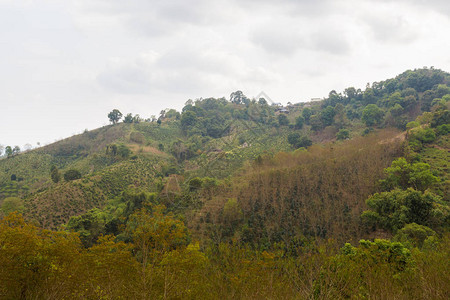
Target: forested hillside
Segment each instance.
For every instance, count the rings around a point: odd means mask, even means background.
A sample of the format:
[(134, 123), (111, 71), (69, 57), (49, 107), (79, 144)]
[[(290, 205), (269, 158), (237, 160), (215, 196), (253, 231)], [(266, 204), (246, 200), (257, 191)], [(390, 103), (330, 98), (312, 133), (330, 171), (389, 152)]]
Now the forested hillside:
[(9, 147), (0, 161), (0, 265), (0, 298), (10, 299), (31, 298), (168, 298), (172, 299), (225, 298), (285, 298), (289, 299), (388, 298), (393, 295), (401, 299), (446, 299), (450, 298), (449, 269), (450, 208), (449, 204), (450, 118), (450, 74), (441, 70), (424, 68), (405, 72), (392, 79), (368, 84), (364, 90), (349, 87), (341, 93), (334, 91), (320, 101), (280, 105), (263, 98), (251, 100), (240, 91), (233, 92), (228, 98), (188, 100), (180, 113), (173, 109), (162, 110), (159, 117), (145, 119), (131, 113), (124, 115), (116, 109), (108, 114), (111, 125), (83, 133), (47, 146), (22, 153)]

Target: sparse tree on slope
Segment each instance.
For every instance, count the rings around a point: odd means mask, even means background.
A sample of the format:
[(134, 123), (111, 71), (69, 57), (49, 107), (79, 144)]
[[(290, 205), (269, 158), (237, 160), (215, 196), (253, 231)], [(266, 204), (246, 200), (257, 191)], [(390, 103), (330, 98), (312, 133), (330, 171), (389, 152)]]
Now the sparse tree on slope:
[(5, 153), (7, 157), (11, 157), (13, 154), (13, 150), (11, 146), (6, 146), (5, 149)]
[(122, 118), (122, 113), (117, 109), (115, 109), (109, 113), (108, 116), (109, 120), (114, 124), (118, 123), (121, 118)]

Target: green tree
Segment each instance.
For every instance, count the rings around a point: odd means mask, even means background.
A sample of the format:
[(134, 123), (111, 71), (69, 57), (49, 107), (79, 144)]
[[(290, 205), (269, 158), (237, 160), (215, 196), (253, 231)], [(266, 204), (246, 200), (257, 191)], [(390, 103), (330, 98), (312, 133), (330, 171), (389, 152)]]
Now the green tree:
[(0, 220), (0, 293), (2, 299), (28, 299), (73, 298), (74, 288), (83, 277), (76, 274), (78, 260), (80, 256), (80, 244), (76, 235), (65, 232), (56, 232), (43, 229), (26, 223), (21, 215), (13, 213)]
[(3, 211), (3, 213), (8, 214), (14, 212), (22, 213), (24, 209), (25, 209), (24, 204), (22, 199), (17, 197), (8, 197), (4, 199), (1, 205), (1, 211)]
[(345, 112), (345, 107), (340, 103), (339, 103), (335, 106), (334, 111), (335, 113), (333, 123), (334, 123), (336, 128), (338, 129), (342, 129), (343, 128), (348, 124), (348, 120), (347, 115)]
[(140, 116), (139, 114), (135, 114), (137, 115), (133, 116), (132, 121), (133, 123), (137, 124), (143, 121), (143, 120)]
[(377, 105), (373, 104), (368, 104), (364, 109), (362, 113), (362, 120), (366, 125), (367, 126), (374, 126), (380, 124), (383, 118), (384, 114), (383, 112)]
[(431, 214), (434, 202), (439, 202), (440, 198), (432, 193), (427, 192), (425, 193), (410, 188), (406, 190), (395, 189), (389, 192), (377, 193), (368, 198), (366, 202), (369, 207), (372, 211), (362, 213), (363, 220), (365, 221), (369, 218), (382, 228), (396, 232), (397, 230), (402, 228), (406, 224), (411, 223), (415, 223), (423, 225), (427, 225), (431, 219)]
[(156, 205), (151, 207), (151, 211), (148, 211), (144, 208), (131, 215), (127, 224), (126, 233), (132, 238), (137, 254), (138, 260), (145, 266), (149, 263), (155, 262), (164, 253), (173, 250), (186, 247), (189, 243), (188, 231), (182, 222), (176, 219), (171, 215), (164, 215), (165, 206), (161, 205)]
[(13, 150), (11, 146), (6, 146), (5, 149), (5, 153), (8, 158), (12, 156), (13, 154)]
[(201, 188), (203, 183), (202, 179), (198, 177), (193, 177), (195, 178), (190, 179), (189, 184), (188, 182), (189, 190), (190, 192), (197, 191)]
[(439, 110), (434, 113), (433, 116), (431, 123), (431, 127), (434, 128), (438, 126), (446, 124), (450, 124), (450, 110), (446, 109), (444, 110)]
[(398, 281), (403, 282), (403, 279), (409, 279), (415, 266), (410, 250), (400, 243), (387, 240), (375, 239), (375, 241), (360, 240), (358, 247), (354, 247), (350, 243), (346, 243), (341, 249), (339, 254), (328, 258), (323, 264), (319, 274), (313, 285), (314, 296), (310, 298), (319, 299), (348, 299), (353, 297), (357, 298), (366, 299), (372, 298), (372, 295), (379, 297), (382, 292), (384, 296), (392, 296), (392, 291), (384, 292), (388, 285), (392, 289), (392, 284)]
[(191, 111), (187, 111), (183, 113), (181, 117), (181, 125), (182, 129), (186, 131), (196, 124), (197, 120), (197, 116), (195, 112)]
[(139, 266), (131, 251), (132, 245), (121, 242), (116, 242), (114, 236), (108, 235), (104, 236), (100, 236), (95, 244), (87, 250), (83, 251), (79, 261), (80, 267), (77, 273), (78, 278), (74, 279), (80, 281), (79, 288), (74, 293), (62, 298), (95, 299), (133, 299), (142, 298), (142, 295), (137, 295), (139, 285), (142, 275), (139, 271)]
[(169, 109), (165, 115), (166, 118), (173, 118), (178, 120), (179, 118), (180, 120), (180, 116), (181, 116), (179, 112), (178, 112), (174, 109), (170, 109), (170, 111)]
[(288, 143), (295, 147), (295, 144), (296, 146), (300, 138), (300, 134), (297, 132), (292, 132), (294, 133), (290, 133), (287, 138), (288, 139)]
[(71, 217), (67, 224), (66, 229), (78, 233), (82, 242), (85, 247), (91, 247), (97, 240), (99, 236), (106, 233), (105, 226), (108, 218), (107, 214), (98, 208), (95, 208), (81, 215)]
[(393, 93), (385, 100), (387, 101), (387, 105), (388, 107), (392, 107), (396, 105), (397, 104), (401, 105), (403, 102), (403, 98), (400, 92), (398, 91)]
[(289, 125), (289, 121), (286, 115), (282, 114), (279, 114), (278, 117), (278, 121), (279, 125), (284, 126), (285, 126)]
[(350, 135), (350, 134), (349, 130), (345, 129), (341, 129), (337, 134), (336, 136), (337, 140), (342, 140), (349, 139)]
[(236, 104), (240, 104), (244, 103), (248, 101), (248, 98), (244, 95), (242, 91), (239, 90), (234, 92), (230, 94), (230, 100), (231, 102)]
[(15, 145), (17, 146), (14, 146), (13, 150), (11, 151), (13, 151), (13, 155), (15, 155), (19, 154), (21, 150), (19, 146)]
[(133, 117), (131, 113), (128, 113), (124, 118), (123, 122), (126, 123), (133, 123)]
[(377, 99), (377, 98), (373, 89), (369, 87), (364, 91), (363, 96), (363, 103), (366, 104), (372, 104), (376, 103)]
[(400, 242), (405, 245), (409, 245), (413, 247), (417, 247), (421, 248), (427, 238), (436, 236), (436, 232), (427, 226), (419, 225), (415, 223), (405, 225), (402, 229), (400, 229), (397, 233), (392, 240)]
[(324, 125), (319, 115), (313, 115), (310, 117), (309, 124), (311, 125), (311, 129), (314, 131), (317, 131), (322, 129)]
[(412, 150), (416, 151), (420, 151), (422, 149), (423, 145), (423, 144), (427, 144), (432, 142), (436, 139), (436, 135), (433, 129), (428, 127), (429, 128), (416, 128), (410, 131), (409, 139), (409, 144)]
[(122, 158), (126, 158), (130, 156), (131, 152), (131, 151), (127, 146), (123, 144), (119, 144), (119, 146), (117, 148), (117, 154), (121, 156)]
[(234, 232), (243, 219), (243, 214), (236, 199), (237, 198), (230, 198), (225, 204), (223, 208), (222, 214), (223, 222), (225, 229), (227, 235), (231, 236)]
[(325, 109), (320, 112), (320, 118), (324, 126), (331, 126), (333, 123), (335, 112), (334, 108), (331, 106), (327, 106)]
[(308, 147), (312, 145), (312, 141), (306, 136), (303, 136), (296, 132), (295, 132), (288, 134), (288, 141), (292, 146), (296, 148), (305, 147), (305, 148)]
[(111, 149), (111, 153), (113, 156), (117, 155), (117, 152), (118, 148), (116, 144), (113, 144), (109, 146), (110, 151)]
[(344, 90), (344, 94), (349, 102), (351, 100), (355, 98), (356, 98), (357, 94), (357, 90), (353, 87), (349, 87)]
[[(164, 254), (158, 266), (156, 273), (160, 270), (160, 274), (164, 274), (161, 278), (162, 283), (160, 286), (164, 288), (161, 291), (161, 295), (168, 299), (201, 299), (211, 294), (210, 286), (206, 280), (205, 272), (208, 272), (207, 266), (208, 260), (205, 254), (201, 252), (198, 244), (189, 244), (186, 248), (173, 250)], [(150, 268), (152, 272), (156, 271), (152, 268)]]
[(410, 164), (402, 157), (392, 162), (391, 166), (385, 169), (384, 171), (387, 176), (384, 180), (381, 180), (381, 184), (387, 189), (400, 188), (407, 189), (405, 188), (412, 187), (420, 191), (424, 191), (430, 187), (435, 183), (439, 182), (439, 178), (433, 175), (431, 171), (430, 166), (426, 163), (418, 162)]
[(57, 167), (53, 165), (51, 168), (50, 172), (51, 178), (54, 183), (58, 183), (60, 181), (61, 177), (61, 175)]
[(78, 170), (74, 169), (71, 169), (64, 173), (64, 178), (66, 181), (70, 181), (79, 179), (81, 178), (81, 174)]
[(308, 124), (309, 124), (310, 117), (313, 115), (311, 114), (313, 114), (311, 109), (309, 108), (304, 108), (302, 112), (302, 115), (305, 120), (305, 123)]
[(304, 125), (305, 121), (304, 117), (300, 116), (298, 116), (295, 120), (295, 125), (296, 129), (302, 129), (303, 125)]
[(108, 116), (109, 120), (114, 124), (118, 123), (121, 118), (122, 118), (122, 114), (119, 110), (115, 109), (108, 114)]

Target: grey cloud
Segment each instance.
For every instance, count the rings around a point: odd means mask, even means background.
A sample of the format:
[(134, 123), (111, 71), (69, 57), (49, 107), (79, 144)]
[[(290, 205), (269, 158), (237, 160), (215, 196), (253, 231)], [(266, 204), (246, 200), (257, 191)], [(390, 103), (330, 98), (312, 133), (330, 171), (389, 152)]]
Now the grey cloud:
[(294, 34), (288, 34), (284, 32), (275, 32), (257, 31), (251, 36), (251, 40), (256, 44), (260, 46), (268, 52), (273, 54), (292, 55), (300, 48), (302, 43), (304, 43), (303, 38)]
[(427, 1), (421, 0), (416, 0), (414, 1), (422, 6), (423, 6), (427, 7), (445, 15), (450, 18), (450, 1), (446, 0), (431, 0)]
[(344, 33), (327, 29), (317, 32), (311, 36), (312, 45), (312, 49), (326, 52), (331, 54), (340, 55), (348, 54), (351, 49), (350, 45), (344, 34)]
[(369, 26), (373, 35), (377, 41), (389, 43), (408, 43), (413, 41), (418, 38), (419, 34), (402, 16), (394, 16), (382, 15), (379, 14), (375, 15), (364, 16), (365, 22)]
[[(446, 0), (397, 0), (397, 2), (402, 2), (408, 4), (413, 4), (420, 8), (420, 9), (431, 10), (444, 15), (448, 17), (450, 17), (450, 1)], [(380, 1), (390, 3), (394, 1), (390, 0), (382, 0)]]
[(161, 90), (166, 91), (170, 90), (172, 94), (173, 93), (177, 93), (181, 95), (185, 96), (189, 94), (195, 94), (199, 95), (205, 88), (211, 85), (211, 82), (208, 77), (201, 73), (194, 70), (184, 71), (179, 71), (175, 70), (168, 72), (162, 72), (160, 76), (154, 76), (152, 80), (155, 86)]
[(185, 46), (187, 48), (175, 48), (161, 55), (157, 55), (153, 53), (141, 55), (137, 58), (133, 60), (119, 59), (118, 61), (112, 62), (108, 68), (97, 76), (97, 82), (106, 89), (123, 94), (133, 94), (146, 93), (152, 90), (169, 90), (172, 92), (199, 92), (206, 86), (214, 85), (218, 82), (226, 82), (229, 78), (245, 76), (247, 69), (244, 63), (238, 58), (224, 51), (217, 49), (214, 51), (203, 51), (194, 47)]
[[(300, 50), (308, 50), (321, 51), (332, 54), (340, 55), (347, 54), (350, 50), (350, 45), (344, 33), (331, 28), (330, 26), (319, 29), (307, 34), (301, 29), (303, 25), (300, 23), (285, 24), (287, 25), (277, 28), (268, 28), (266, 27), (260, 28), (252, 34), (250, 38), (253, 43), (261, 47), (269, 53), (277, 55), (279, 54), (292, 56)], [(310, 32), (312, 30), (308, 28)]]
[(159, 58), (156, 64), (157, 67), (163, 69), (171, 69), (194, 70), (201, 71), (207, 73), (213, 73), (228, 76), (234, 76), (240, 69), (242, 65), (242, 61), (235, 56), (221, 49), (203, 49), (195, 47), (190, 47), (188, 46), (183, 48), (181, 47), (173, 49), (167, 52)]
[(216, 1), (200, 0), (192, 0), (188, 1), (182, 0), (155, 0), (151, 1), (145, 0), (130, 0), (126, 1), (112, 0), (99, 0), (83, 1), (79, 0), (76, 5), (81, 12), (96, 15), (108, 16), (119, 20), (135, 32), (151, 36), (157, 36), (166, 35), (174, 32), (187, 25), (207, 25), (216, 24), (228, 20), (232, 17), (231, 11), (226, 9), (227, 5), (223, 1), (219, 1), (219, 6)]
[(281, 0), (277, 1), (269, 0), (237, 0), (236, 2), (241, 6), (247, 9), (250, 9), (256, 12), (260, 10), (271, 11), (277, 10), (281, 10), (285, 12), (290, 15), (295, 16), (314, 17), (320, 15), (327, 14), (331, 11), (333, 11), (335, 6), (334, 4), (340, 1), (322, 0), (317, 0), (313, 1), (309, 0)]
[(284, 22), (280, 22), (277, 20), (272, 20), (272, 21), (258, 28), (250, 33), (250, 39), (253, 43), (267, 51), (269, 53), (273, 54), (292, 55), (300, 48), (304, 47), (305, 41), (300, 25), (294, 21)]
[(105, 88), (121, 94), (140, 94), (149, 92), (151, 85), (151, 78), (150, 74), (147, 69), (143, 66), (134, 64), (130, 65), (125, 65), (112, 68), (103, 72), (98, 75), (97, 80), (99, 84)]

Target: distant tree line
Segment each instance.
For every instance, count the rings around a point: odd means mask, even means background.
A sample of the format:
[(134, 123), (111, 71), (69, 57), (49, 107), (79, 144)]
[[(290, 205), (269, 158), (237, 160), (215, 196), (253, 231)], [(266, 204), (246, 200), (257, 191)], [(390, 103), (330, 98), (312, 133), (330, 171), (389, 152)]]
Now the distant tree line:
[(20, 153), (21, 150), (19, 146), (17, 146), (17, 145), (13, 147), (11, 146), (6, 146), (0, 145), (0, 157), (4, 155), (5, 156), (8, 158), (12, 157)]

